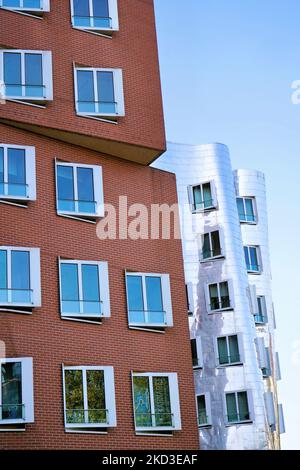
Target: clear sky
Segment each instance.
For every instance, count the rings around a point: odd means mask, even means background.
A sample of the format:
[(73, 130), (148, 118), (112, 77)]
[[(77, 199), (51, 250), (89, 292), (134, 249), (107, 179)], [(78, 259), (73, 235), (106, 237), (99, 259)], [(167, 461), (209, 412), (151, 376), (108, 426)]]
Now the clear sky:
[(296, 247), (300, 241), (300, 105), (291, 104), (292, 82), (300, 79), (300, 0), (184, 0), (155, 0), (166, 126), (168, 140), (193, 144), (200, 143), (221, 142), (229, 146), (234, 167), (259, 169), (265, 172), (267, 179), (274, 300), (277, 320), (277, 348), (280, 354), (283, 379), (279, 386), (280, 400), (284, 405), (287, 433), (282, 436), (283, 449), (300, 449), (300, 274), (300, 249)]

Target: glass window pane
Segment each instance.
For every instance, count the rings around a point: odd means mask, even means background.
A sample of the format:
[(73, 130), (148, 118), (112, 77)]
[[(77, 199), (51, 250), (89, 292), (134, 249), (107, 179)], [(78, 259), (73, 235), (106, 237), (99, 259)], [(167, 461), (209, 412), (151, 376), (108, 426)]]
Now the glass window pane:
[(75, 26), (81, 26), (90, 27), (91, 25), (90, 11), (89, 4), (89, 0), (73, 0), (73, 4), (74, 16), (73, 21)]
[(17, 53), (4, 53), (4, 72), (5, 94), (8, 96), (22, 96), (22, 92), (21, 63), (21, 54)]
[(17, 149), (9, 148), (8, 151), (8, 194), (15, 196), (27, 196), (26, 177), (26, 164), (25, 149)]
[(0, 301), (3, 302), (8, 302), (7, 280), (7, 252), (4, 250), (0, 250)]
[(201, 186), (196, 186), (194, 187), (193, 188), (194, 208), (195, 209), (201, 209), (203, 208), (203, 204), (202, 195)]
[(1, 391), (2, 401), (0, 409), (0, 420), (2, 415), (2, 419), (20, 419), (24, 416), (23, 412), (22, 401), (22, 386), (21, 365), (20, 361), (15, 363), (2, 364), (1, 369)]
[(242, 198), (237, 198), (237, 204), (239, 217), (240, 221), (244, 221), (246, 220), (245, 217), (244, 202)]
[(69, 166), (57, 165), (57, 175), (58, 197), (58, 209), (61, 211), (68, 211), (75, 212), (74, 191), (74, 181), (73, 168)]
[(40, 9), (41, 7), (41, 0), (23, 0), (23, 7), (26, 8), (33, 8)]
[(3, 6), (8, 7), (20, 7), (20, 0), (3, 0)]
[(234, 422), (238, 421), (238, 414), (237, 410), (235, 394), (233, 393), (228, 393), (230, 394), (226, 394), (226, 398), (227, 416), (228, 422)]
[(3, 147), (0, 147), (0, 195), (2, 195), (5, 193), (4, 188), (4, 151)]
[(115, 100), (114, 91), (114, 83), (113, 72), (106, 72), (100, 71), (102, 72), (97, 72), (97, 82), (98, 92), (99, 108), (99, 112), (108, 113), (116, 113), (115, 103), (114, 105)]
[(220, 308), (219, 301), (219, 297), (217, 284), (213, 284), (209, 286), (210, 301), (211, 305), (211, 310), (215, 310)]
[(26, 53), (25, 56), (25, 82), (26, 86), (25, 89), (26, 96), (38, 97), (42, 97), (44, 93), (43, 86), (43, 82), (42, 59), (42, 54), (34, 54)]
[(249, 412), (248, 403), (247, 392), (239, 392), (237, 395), (238, 399), (239, 415), (239, 420), (242, 421), (250, 419)]
[(150, 402), (149, 377), (141, 377), (135, 376), (133, 378), (134, 400), (135, 418), (136, 426), (141, 427), (147, 427), (152, 426), (151, 406)]
[(82, 265), (82, 279), (83, 301), (83, 305), (84, 313), (101, 314), (100, 294), (99, 289), (99, 273), (97, 265)]
[(222, 364), (227, 364), (229, 361), (227, 344), (226, 337), (221, 337), (220, 339), (219, 337), (217, 341), (218, 345), (219, 363)]
[(234, 336), (229, 336), (228, 340), (229, 344), (230, 362), (233, 363), (240, 362), (239, 347), (238, 343), (238, 339), (237, 335), (232, 335)]
[(128, 304), (130, 320), (133, 323), (141, 323), (145, 322), (144, 302), (143, 298), (142, 283), (142, 276), (127, 276), (126, 278), (127, 286)]
[(66, 419), (67, 423), (84, 423), (85, 421), (84, 405), (83, 394), (83, 385), (82, 370), (65, 370), (65, 389), (66, 411)]
[(86, 374), (87, 380), (87, 387), (88, 409), (88, 423), (106, 423), (107, 421), (106, 406), (105, 397), (104, 370), (87, 370)]
[(29, 252), (21, 251), (11, 251), (11, 271), (12, 301), (15, 302), (31, 303), (30, 280), (30, 256)]
[(94, 186), (93, 173), (93, 169), (89, 168), (77, 168), (77, 177), (78, 199), (78, 211), (86, 213), (95, 213), (96, 209), (94, 199)]
[(215, 231), (211, 233), (211, 234), (212, 252), (213, 256), (219, 256), (221, 253), (221, 249), (219, 233), (218, 231)]
[(257, 249), (256, 247), (250, 247), (250, 256), (251, 266), (251, 270), (257, 271), (259, 268), (258, 264)]
[(93, 0), (93, 4), (94, 26), (97, 27), (102, 27), (107, 28), (111, 27), (111, 24), (109, 16), (109, 9), (108, 0)]
[(205, 259), (211, 257), (210, 239), (210, 235), (208, 233), (204, 235), (203, 240), (203, 244), (202, 248), (203, 258)]
[(206, 404), (205, 395), (200, 395), (202, 396), (197, 396), (197, 401), (198, 415), (198, 419), (199, 425), (202, 425), (207, 424), (208, 418), (207, 420), (206, 409)]
[(153, 377), (153, 393), (154, 397), (155, 417), (155, 426), (172, 426), (172, 419), (170, 398), (169, 381), (168, 377)]
[(228, 282), (223, 282), (221, 283), (220, 284), (220, 292), (222, 308), (226, 308), (230, 307), (229, 290), (228, 286)]
[(253, 200), (249, 198), (247, 199), (245, 199), (246, 212), (248, 221), (254, 221), (255, 218), (254, 217)]
[(249, 251), (248, 247), (244, 247), (245, 260), (248, 271), (249, 270), (251, 266), (250, 267), (250, 262)]
[(198, 365), (198, 356), (197, 347), (197, 343), (196, 339), (192, 339), (191, 342), (191, 347), (192, 355), (193, 365), (194, 367)]
[(91, 71), (87, 71), (77, 70), (77, 78), (78, 100), (78, 112), (96, 112), (95, 105), (94, 87), (93, 72)]
[(147, 308), (148, 312), (148, 318), (150, 323), (164, 323), (164, 317), (162, 296), (161, 277), (146, 277), (145, 281), (146, 283)]
[(60, 265), (61, 271), (61, 279), (62, 311), (65, 313), (76, 313), (80, 312), (79, 294), (78, 279), (78, 268), (77, 264), (63, 263)]
[(211, 189), (211, 187), (210, 183), (207, 183), (202, 186), (203, 190), (203, 194), (204, 206), (205, 208), (210, 207), (213, 205)]

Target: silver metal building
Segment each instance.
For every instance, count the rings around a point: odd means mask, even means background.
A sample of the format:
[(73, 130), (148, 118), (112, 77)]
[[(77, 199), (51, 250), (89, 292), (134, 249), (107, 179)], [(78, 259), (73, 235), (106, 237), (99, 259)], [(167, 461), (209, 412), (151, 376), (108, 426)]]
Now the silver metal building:
[(278, 403), (276, 381), (281, 379), (279, 362), (274, 343), (275, 318), (272, 299), (265, 180), (261, 172), (250, 170), (232, 170), (228, 148), (223, 144), (191, 145), (169, 143), (167, 152), (158, 159), (153, 166), (176, 173), (185, 269), (197, 408), (198, 412), (200, 443), (202, 449), (262, 449), (280, 449), (280, 433), (284, 432), (284, 422), (282, 408)]

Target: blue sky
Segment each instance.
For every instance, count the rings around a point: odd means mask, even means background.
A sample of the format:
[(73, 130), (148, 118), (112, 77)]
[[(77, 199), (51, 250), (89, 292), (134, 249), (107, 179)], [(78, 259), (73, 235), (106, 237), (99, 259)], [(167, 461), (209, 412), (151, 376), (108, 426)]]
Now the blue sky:
[(292, 104), (292, 82), (300, 78), (300, 0), (175, 0), (155, 0), (167, 139), (175, 142), (196, 143), (223, 142), (229, 146), (234, 167), (255, 168), (265, 172), (267, 179), (274, 298), (277, 321), (277, 348), (280, 354), (283, 379), (279, 386), (280, 401), (284, 404), (287, 432), (282, 438), (282, 444), (284, 449), (300, 449), (300, 407), (299, 402), (300, 376), (300, 251), (297, 247), (300, 227), (300, 183), (300, 105)]

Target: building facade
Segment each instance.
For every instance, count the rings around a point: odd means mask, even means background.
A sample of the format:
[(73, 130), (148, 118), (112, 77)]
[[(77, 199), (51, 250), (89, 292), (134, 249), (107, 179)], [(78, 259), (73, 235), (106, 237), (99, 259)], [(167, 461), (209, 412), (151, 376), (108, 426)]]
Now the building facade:
[(0, 124), (0, 357), (1, 365), (0, 406), (0, 449), (196, 449), (199, 445), (189, 332), (187, 318), (181, 240), (133, 240), (127, 237), (119, 216), (115, 229), (117, 236), (100, 237), (98, 228), (106, 213), (104, 204), (108, 204), (118, 212), (120, 196), (125, 197), (127, 205), (142, 203), (150, 212), (151, 204), (175, 204), (177, 200), (175, 175), (147, 166), (165, 150), (165, 140), (153, 5), (152, 0), (70, 0), (0, 0), (0, 77), (1, 85)]
[(201, 448), (206, 450), (219, 449), (244, 450), (248, 449), (267, 450), (280, 449), (280, 433), (284, 431), (282, 406), (278, 402), (276, 382), (280, 379), (279, 359), (274, 344), (275, 317), (272, 301), (265, 180), (264, 175), (258, 171), (238, 170), (233, 173), (228, 148), (221, 144), (191, 146), (169, 143), (167, 152), (154, 163), (155, 167), (174, 172), (177, 177), (178, 196), (181, 210), (181, 223), (192, 349), (200, 441)]

